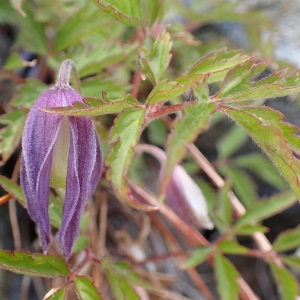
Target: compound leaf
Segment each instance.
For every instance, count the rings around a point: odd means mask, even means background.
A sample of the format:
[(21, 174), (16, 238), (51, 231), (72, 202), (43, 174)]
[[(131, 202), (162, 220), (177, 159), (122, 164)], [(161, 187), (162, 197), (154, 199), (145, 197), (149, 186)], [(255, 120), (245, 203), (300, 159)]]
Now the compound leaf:
[(260, 99), (265, 99), (285, 96), (297, 93), (300, 91), (300, 71), (298, 70), (288, 76), (285, 76), (287, 69), (281, 71), (275, 72), (266, 77), (257, 81), (253, 80), (265, 70), (267, 66), (266, 62), (255, 64), (253, 57), (252, 59), (235, 66), (229, 70), (217, 94), (211, 97), (210, 101), (223, 102), (236, 102)]
[(298, 129), (298, 128), (282, 121), (282, 114), (268, 107), (242, 107), (236, 108), (225, 106), (219, 106), (219, 110), (225, 113), (245, 129), (252, 138), (262, 149), (269, 157), (278, 170), (286, 180), (299, 199), (300, 195), (300, 186), (299, 182), (300, 168), (300, 162), (293, 154), (293, 152), (300, 153), (300, 138), (294, 134)]

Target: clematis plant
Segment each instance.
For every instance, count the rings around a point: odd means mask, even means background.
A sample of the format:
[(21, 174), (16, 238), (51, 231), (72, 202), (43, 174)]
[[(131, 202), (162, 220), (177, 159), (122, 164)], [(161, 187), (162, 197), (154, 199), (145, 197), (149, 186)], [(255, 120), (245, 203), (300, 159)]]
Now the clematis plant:
[(62, 222), (59, 234), (59, 245), (65, 258), (69, 258), (72, 252), (72, 248), (79, 232), (80, 217), (88, 198), (94, 193), (101, 174), (102, 162), (101, 149), (97, 133), (90, 117), (68, 117), (57, 114), (52, 114), (42, 111), (41, 108), (70, 106), (75, 102), (84, 102), (82, 96), (69, 85), (70, 74), (73, 68), (76, 74), (74, 63), (70, 60), (65, 60), (61, 67), (56, 85), (41, 94), (36, 101), (28, 115), (22, 140), (21, 184), (23, 188), (27, 202), (28, 213), (34, 222), (36, 222), (44, 253), (47, 253), (51, 237), (51, 231), (48, 211), (50, 188), (65, 188), (65, 197), (62, 216)]

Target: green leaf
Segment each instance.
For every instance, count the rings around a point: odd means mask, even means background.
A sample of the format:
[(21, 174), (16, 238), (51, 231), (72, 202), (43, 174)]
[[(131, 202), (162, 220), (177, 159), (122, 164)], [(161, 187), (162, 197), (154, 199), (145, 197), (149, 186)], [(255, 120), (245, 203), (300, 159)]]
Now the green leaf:
[[(0, 175), (0, 186), (15, 198), (23, 207), (27, 206), (25, 197), (24, 195), (21, 187), (11, 180), (5, 177)], [(57, 199), (52, 195), (50, 195), (50, 202), (48, 212), (49, 210), (49, 215), (52, 226), (59, 228), (61, 223), (62, 209), (62, 202)]]
[(230, 227), (231, 221), (232, 210), (231, 207), (231, 201), (229, 195), (230, 190), (231, 192), (231, 187), (232, 185), (230, 180), (226, 180), (224, 185), (220, 191), (218, 199), (218, 201), (216, 204), (217, 206), (215, 212), (216, 218), (217, 216), (219, 220), (222, 224), (222, 232), (223, 232)]
[(247, 254), (249, 249), (239, 244), (235, 241), (231, 241), (228, 240), (224, 241), (219, 244), (218, 245), (218, 249), (222, 252), (226, 254)]
[(143, 26), (144, 23), (142, 17), (142, 0), (129, 0), (125, 1), (113, 0), (93, 0), (98, 6), (100, 8), (106, 13), (114, 18), (118, 21), (126, 25), (131, 26)]
[(217, 281), (217, 286), (219, 294), (222, 300), (238, 300), (238, 295), (239, 289), (237, 281), (237, 279), (239, 275), (235, 268), (229, 260), (223, 256), (219, 254), (216, 254), (214, 260), (215, 270), (215, 274)]
[(89, 79), (81, 82), (81, 94), (85, 97), (92, 97), (101, 98), (102, 92), (105, 91), (109, 94), (112, 99), (117, 99), (124, 98), (124, 94), (125, 96), (130, 90), (130, 85), (125, 81), (116, 80), (116, 78), (110, 78), (94, 77), (91, 79)]
[(271, 262), (269, 262), (270, 267), (274, 276), (275, 280), (277, 284), (276, 284), (283, 300), (293, 300), (297, 299), (295, 298), (298, 294), (298, 285), (297, 281), (292, 274), (285, 269), (276, 265), (275, 263)]
[(65, 276), (69, 275), (70, 271), (68, 265), (62, 257), (58, 257), (51, 254), (44, 255), (40, 254), (32, 254), (28, 252), (15, 251), (11, 253), (7, 251), (0, 250), (0, 267), (15, 273), (21, 274), (25, 274), (33, 276), (46, 277), (56, 277)]
[(188, 70), (187, 75), (202, 74), (209, 74), (208, 83), (218, 82), (223, 80), (225, 76), (229, 69), (237, 65), (252, 59), (251, 57), (242, 54), (242, 50), (227, 51), (226, 47), (218, 50), (218, 51), (214, 50), (210, 52), (205, 56), (198, 61)]
[(296, 71), (288, 76), (285, 76), (286, 70), (275, 72), (268, 76), (258, 81), (251, 81), (261, 74), (265, 70), (267, 66), (266, 62), (254, 64), (254, 57), (253, 59), (241, 64), (237, 65), (229, 70), (224, 80), (218, 93), (210, 99), (211, 101), (222, 102), (237, 102), (250, 100), (274, 98), (277, 97), (281, 97), (297, 93), (300, 91), (300, 72)]
[(137, 294), (133, 288), (127, 281), (120, 277), (108, 271), (107, 273), (106, 271), (106, 275), (110, 284), (114, 294), (115, 294), (117, 300), (140, 300), (140, 298)]
[(3, 70), (14, 71), (15, 71), (24, 67), (24, 61), (21, 56), (21, 54), (16, 52), (12, 52), (8, 58), (5, 62), (3, 66)]
[(282, 114), (267, 107), (247, 107), (235, 108), (223, 106), (219, 107), (220, 110), (228, 115), (247, 131), (248, 133), (269, 157), (275, 166), (287, 181), (293, 191), (300, 197), (300, 188), (299, 184), (300, 164), (298, 159), (293, 155), (293, 151), (300, 153), (300, 138), (293, 133), (296, 131), (296, 127), (282, 121)]
[(233, 164), (236, 166), (246, 168), (250, 170), (255, 173), (255, 175), (261, 178), (261, 179), (277, 188), (284, 189), (288, 186), (287, 185), (283, 179), (281, 178), (276, 169), (270, 161), (264, 156), (260, 154), (252, 153), (251, 154), (247, 154), (242, 156), (240, 156), (234, 159)]
[(154, 119), (147, 127), (147, 133), (151, 144), (154, 144), (163, 147), (165, 143), (168, 133), (168, 129), (166, 125), (162, 120), (163, 119)]
[(169, 65), (172, 55), (170, 54), (172, 46), (172, 42), (170, 40), (170, 34), (167, 32), (161, 32), (157, 37), (150, 53), (146, 47), (141, 47), (139, 51), (139, 55), (142, 66), (143, 74), (145, 70), (153, 84), (157, 84), (162, 77), (165, 71)]
[(63, 289), (60, 289), (53, 293), (53, 294), (46, 298), (46, 300), (65, 300), (66, 288), (61, 288)]
[(11, 156), (20, 143), (25, 123), (26, 113), (22, 111), (13, 111), (6, 114), (0, 115), (0, 124), (7, 125), (0, 129), (0, 150), (1, 158), (0, 165), (4, 165)]
[(75, 242), (74, 246), (73, 247), (73, 253), (76, 253), (81, 251), (85, 249), (87, 246), (89, 242), (89, 239), (87, 237), (83, 236), (79, 236)]
[(229, 157), (234, 153), (247, 141), (248, 137), (248, 136), (244, 129), (238, 126), (233, 126), (225, 135), (221, 137), (217, 143), (217, 147), (218, 153), (220, 158), (225, 159)]
[(76, 292), (80, 300), (102, 300), (104, 299), (101, 295), (100, 293), (93, 284), (91, 280), (89, 278), (81, 276), (76, 276), (75, 280), (74, 280)]
[(196, 267), (196, 266), (201, 264), (207, 259), (214, 249), (212, 246), (206, 246), (208, 247), (201, 246), (193, 250), (193, 251), (186, 261), (184, 262), (182, 267), (185, 269), (190, 268)]
[(51, 194), (50, 195), (50, 201), (48, 210), (50, 221), (52, 226), (56, 228), (60, 228), (62, 216), (62, 210), (63, 204), (60, 200), (56, 198)]
[(143, 287), (149, 290), (155, 290), (156, 288), (150, 283), (146, 280), (144, 279), (134, 271), (128, 262), (122, 261), (111, 263), (104, 259), (102, 263), (103, 268), (115, 275), (121, 278), (122, 278), (132, 284)]
[(133, 154), (133, 149), (139, 139), (144, 121), (145, 115), (145, 110), (141, 108), (130, 108), (125, 111), (116, 118), (114, 125), (110, 133), (109, 142), (113, 146), (111, 150), (108, 154), (105, 163), (108, 168), (107, 174), (107, 178), (112, 184), (117, 195), (126, 203), (138, 209), (145, 210), (152, 210), (157, 209), (157, 207), (149, 204), (145, 204), (139, 201), (132, 196), (126, 177), (127, 170), (131, 163)]
[(206, 130), (208, 126), (209, 122), (209, 116), (213, 113), (215, 109), (215, 105), (207, 104), (206, 102), (208, 95), (208, 86), (205, 84), (197, 86), (194, 90), (195, 95), (198, 99), (198, 102), (194, 102), (193, 104), (187, 104), (184, 109), (184, 116), (177, 118), (173, 125), (173, 129), (168, 138), (167, 143), (167, 156), (168, 158), (165, 170), (164, 177), (163, 175), (164, 180), (161, 184), (162, 192), (166, 189), (168, 181), (172, 173), (174, 167), (183, 157), (185, 153), (185, 148), (187, 143), (194, 141), (194, 140), (200, 132)]
[(182, 76), (178, 77), (173, 81), (162, 80), (155, 86), (148, 96), (147, 101), (147, 105), (150, 105), (161, 102), (164, 102), (170, 99), (181, 95), (187, 90), (198, 83), (203, 80), (204, 76), (203, 75), (199, 75), (195, 74), (197, 75), (186, 76)]
[(292, 205), (298, 200), (294, 193), (290, 192), (280, 194), (276, 195), (266, 200), (260, 201), (255, 203), (247, 209), (246, 213), (236, 222), (235, 229), (240, 228), (246, 224), (258, 222), (281, 212)]
[(39, 81), (37, 79), (31, 78), (26, 80), (26, 84), (22, 84), (17, 87), (17, 96), (15, 96), (11, 102), (12, 107), (24, 107), (29, 109), (37, 99), (40, 94), (46, 90), (47, 86), (43, 84)]
[(91, 46), (91, 49), (82, 48), (78, 53), (74, 53), (71, 58), (76, 65), (80, 77), (86, 77), (89, 75), (93, 75), (101, 73), (107, 67), (119, 62), (123, 61), (132, 54), (136, 55), (135, 53), (138, 47), (138, 43), (124, 44), (120, 45), (117, 43), (108, 43), (106, 41), (98, 45)]
[(249, 207), (257, 198), (256, 187), (254, 183), (247, 173), (241, 170), (230, 167), (225, 166), (220, 168), (219, 168), (222, 174), (232, 180), (233, 189), (239, 198), (246, 207)]
[(70, 18), (59, 27), (56, 34), (53, 47), (55, 52), (58, 53), (63, 50), (72, 45), (75, 45), (81, 41), (81, 39), (85, 37), (95, 31), (99, 30), (98, 23), (96, 27), (95, 22), (90, 22), (86, 20), (102, 18), (97, 9), (93, 9), (93, 6), (87, 5), (84, 9), (79, 10), (79, 12), (75, 15)]
[(292, 249), (298, 247), (300, 244), (300, 227), (296, 227), (295, 229), (289, 229), (279, 234), (273, 244), (273, 250), (278, 252), (280, 251), (284, 251)]
[(18, 38), (22, 46), (22, 48), (30, 53), (34, 53), (43, 55), (47, 55), (48, 53), (47, 45), (47, 41), (45, 33), (45, 25), (37, 21), (35, 17), (35, 13), (29, 9), (29, 5), (24, 4), (23, 8), (25, 13), (26, 13), (26, 17), (19, 17), (19, 28), (20, 30)]
[(162, 13), (162, 8), (163, 6), (160, 0), (145, 0), (144, 19), (146, 19), (149, 26), (151, 26), (155, 21), (155, 20), (159, 18), (160, 20)]
[(5, 0), (1, 2), (0, 11), (0, 22), (1, 24), (6, 23), (15, 25), (17, 21), (16, 14), (15, 10), (12, 7), (10, 2), (11, 1)]
[(21, 187), (11, 180), (1, 175), (0, 176), (0, 183), (1, 187), (5, 190), (17, 200), (22, 206), (26, 206), (26, 201)]
[(255, 233), (256, 232), (261, 232), (265, 233), (269, 231), (269, 228), (265, 227), (266, 226), (256, 225), (251, 225), (245, 224), (247, 225), (243, 225), (236, 228), (235, 229), (234, 231), (236, 235), (247, 236), (249, 236)]
[(291, 266), (289, 267), (295, 268), (299, 270), (300, 270), (300, 257), (288, 256), (280, 256), (280, 257), (286, 265)]
[(137, 108), (139, 107), (138, 103), (133, 103), (131, 95), (128, 95), (122, 99), (116, 100), (109, 103), (106, 103), (101, 99), (93, 101), (92, 105), (83, 104), (79, 102), (75, 102), (72, 106), (65, 107), (47, 108), (40, 109), (46, 112), (64, 115), (71, 116), (96, 116), (110, 114), (117, 114), (121, 112), (126, 109)]

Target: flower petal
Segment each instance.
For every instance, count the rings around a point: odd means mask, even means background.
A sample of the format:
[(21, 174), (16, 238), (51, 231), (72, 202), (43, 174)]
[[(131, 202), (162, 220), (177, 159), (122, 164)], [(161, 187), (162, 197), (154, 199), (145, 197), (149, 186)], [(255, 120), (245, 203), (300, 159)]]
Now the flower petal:
[(53, 102), (53, 90), (45, 92), (39, 97), (28, 116), (24, 133), (22, 139), (23, 154), (22, 164), (21, 181), (27, 201), (28, 211), (31, 217), (37, 224), (41, 239), (44, 252), (47, 252), (49, 241), (50, 243), (50, 223), (48, 213), (49, 196), (50, 192), (49, 186), (53, 147), (61, 124), (62, 116), (58, 115), (51, 115), (43, 112), (38, 109), (41, 102), (46, 105)]
[(71, 133), (70, 149), (68, 161), (68, 168), (65, 203), (64, 203), (61, 229), (59, 235), (59, 244), (65, 257), (69, 258), (72, 252), (72, 248), (79, 232), (80, 217), (92, 189), (91, 184), (95, 184), (96, 178), (93, 178), (94, 183), (92, 183), (92, 173), (95, 177), (97, 174), (99, 181), (100, 174), (98, 171), (94, 171), (96, 162), (98, 144), (99, 142), (91, 119), (86, 117), (69, 117)]
[(96, 140), (96, 152), (97, 150), (96, 157), (96, 162), (95, 160), (94, 168), (92, 174), (90, 186), (90, 197), (94, 193), (99, 182), (100, 177), (102, 172), (102, 167), (103, 163), (102, 158), (102, 153), (100, 143), (96, 129), (94, 129), (94, 133)]

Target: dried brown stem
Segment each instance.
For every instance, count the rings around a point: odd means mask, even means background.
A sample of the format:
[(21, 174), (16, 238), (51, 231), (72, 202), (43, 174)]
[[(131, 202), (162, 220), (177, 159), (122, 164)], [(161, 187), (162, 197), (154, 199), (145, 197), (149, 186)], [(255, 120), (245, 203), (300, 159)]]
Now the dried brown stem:
[[(159, 212), (166, 217), (169, 221), (178, 231), (182, 233), (183, 237), (187, 240), (192, 247), (195, 247), (201, 245), (210, 245), (209, 241), (205, 239), (202, 234), (192, 227), (188, 225), (183, 221), (169, 208), (165, 204), (160, 204)], [(259, 300), (260, 298), (255, 294), (242, 277), (239, 277), (238, 280), (240, 291), (241, 298), (244, 300)], [(147, 196), (147, 191), (144, 189), (142, 189), (131, 180), (130, 183), (131, 188), (142, 197), (153, 197), (149, 192)], [(172, 241), (174, 238), (168, 230), (168, 234), (166, 237)], [(155, 213), (151, 213), (150, 216), (155, 216)], [(212, 260), (208, 260), (209, 263), (212, 264)], [(175, 251), (179, 249), (175, 249)]]

